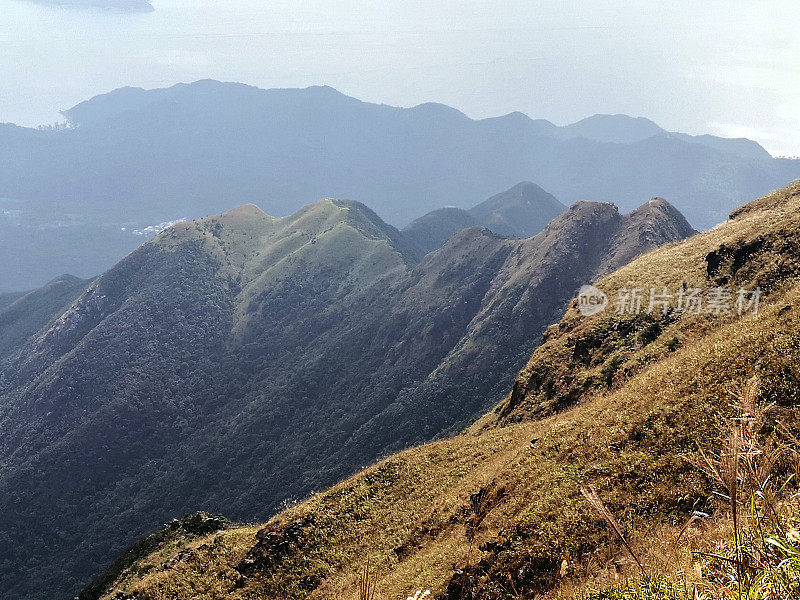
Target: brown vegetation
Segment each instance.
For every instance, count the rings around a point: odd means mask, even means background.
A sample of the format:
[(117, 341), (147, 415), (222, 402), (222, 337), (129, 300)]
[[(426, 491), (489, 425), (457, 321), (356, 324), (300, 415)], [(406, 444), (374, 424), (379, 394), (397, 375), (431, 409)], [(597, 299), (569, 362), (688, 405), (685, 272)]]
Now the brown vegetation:
[[(797, 434), (800, 380), (800, 288), (795, 277), (800, 270), (800, 184), (759, 201), (723, 226), (644, 256), (599, 282), (609, 295), (633, 282), (642, 286), (711, 286), (720, 272), (708, 273), (708, 254), (761, 236), (768, 242), (725, 268), (731, 285), (763, 288), (765, 292), (758, 315), (672, 315), (664, 320), (611, 314), (583, 319), (573, 305), (517, 379), (515, 405), (505, 403), (458, 436), (398, 453), (277, 516), (268, 526), (278, 532), (305, 518), (312, 518), (305, 547), (251, 577), (236, 589), (212, 584), (254, 544), (252, 529), (226, 531), (224, 545), (200, 564), (163, 568), (154, 554), (136, 566), (153, 565), (146, 577), (122, 576), (117, 587), (144, 600), (188, 599), (200, 588), (209, 600), (280, 598), (351, 598), (358, 595), (359, 574), (368, 556), (375, 561), (374, 580), (381, 599), (401, 599), (426, 588), (440, 598), (479, 600), (534, 597), (612, 599), (645, 598), (655, 599), (716, 598), (726, 590), (742, 598), (789, 599), (796, 581), (798, 501), (783, 484), (795, 471), (793, 437)], [(313, 590), (301, 589), (302, 576), (317, 575), (320, 583)], [(746, 384), (731, 407), (731, 393), (755, 374), (759, 379)], [(509, 492), (488, 503), (489, 490)], [(579, 492), (585, 487), (599, 515)]]

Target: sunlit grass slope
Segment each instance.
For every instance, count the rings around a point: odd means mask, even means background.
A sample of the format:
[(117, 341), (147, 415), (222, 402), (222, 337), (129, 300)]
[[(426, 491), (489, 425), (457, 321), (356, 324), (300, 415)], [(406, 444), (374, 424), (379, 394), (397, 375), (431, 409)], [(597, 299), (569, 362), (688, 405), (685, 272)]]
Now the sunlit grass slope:
[[(594, 568), (617, 562), (625, 575), (635, 575), (613, 534), (577, 491), (578, 485), (593, 486), (637, 548), (657, 546), (661, 532), (677, 530), (695, 510), (713, 512), (712, 485), (688, 460), (701, 448), (712, 451), (717, 445), (716, 416), (729, 414), (732, 389), (756, 373), (762, 378), (764, 401), (775, 403), (776, 416), (790, 428), (797, 423), (800, 341), (800, 184), (791, 185), (736, 212), (735, 218), (713, 230), (650, 253), (603, 279), (598, 285), (612, 300), (607, 312), (593, 317), (581, 317), (574, 303), (522, 371), (509, 398), (457, 437), (401, 452), (279, 514), (261, 529), (249, 525), (198, 538), (188, 537), (135, 562), (115, 583), (107, 598), (119, 593), (144, 600), (294, 598), (358, 598), (359, 575), (367, 564), (376, 576), (377, 598), (401, 599), (426, 588), (446, 598), (516, 598), (552, 590)], [(612, 306), (621, 288), (759, 287), (763, 292), (759, 314), (616, 315)]]

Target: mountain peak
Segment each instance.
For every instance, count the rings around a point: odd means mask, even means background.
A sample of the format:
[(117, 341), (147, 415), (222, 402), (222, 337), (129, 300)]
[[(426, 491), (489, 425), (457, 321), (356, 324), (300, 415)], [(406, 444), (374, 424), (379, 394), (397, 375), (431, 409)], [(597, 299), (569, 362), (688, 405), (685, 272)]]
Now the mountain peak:
[(663, 198), (656, 197), (646, 202), (627, 214), (621, 216), (621, 225), (611, 242), (611, 251), (605, 256), (599, 272), (604, 275), (612, 272), (631, 262), (636, 256), (673, 241), (686, 239), (697, 233), (689, 224), (683, 215), (671, 204)]
[(528, 181), (523, 181), (475, 206), (468, 210), (455, 207), (445, 207), (430, 212), (416, 219), (403, 230), (404, 236), (413, 241), (425, 254), (441, 247), (455, 232), (478, 225), (483, 226), (495, 234), (507, 237), (526, 238), (536, 235), (554, 218), (566, 209), (557, 199), (537, 185)]
[(619, 215), (619, 208), (615, 203), (606, 201), (599, 201), (579, 200), (571, 205), (559, 216), (550, 225), (554, 227), (560, 227), (563, 222), (573, 221), (578, 222), (588, 219), (593, 219), (598, 217), (607, 218)]
[(479, 223), (483, 224), (496, 233), (524, 238), (531, 237), (540, 231), (554, 218), (563, 212), (566, 207), (553, 196), (537, 185), (528, 181), (523, 181), (475, 206), (468, 212)]
[(658, 211), (673, 211), (677, 212), (677, 209), (665, 199), (661, 197), (654, 197), (640, 205), (628, 213), (629, 216), (640, 214), (652, 213)]
[(308, 92), (314, 93), (320, 96), (341, 97), (350, 97), (331, 86), (327, 85), (313, 85), (302, 89)]
[(689, 237), (697, 233), (688, 223), (682, 213), (669, 202), (663, 198), (659, 197), (654, 197), (626, 215), (626, 218), (630, 220), (649, 220), (663, 224), (668, 222), (673, 227), (675, 236), (679, 239)]
[(446, 117), (464, 121), (472, 121), (469, 117), (459, 110), (441, 103), (431, 102), (426, 102), (413, 107), (409, 110), (441, 118)]
[(430, 212), (416, 219), (402, 230), (403, 235), (417, 245), (422, 253), (426, 254), (443, 246), (448, 239), (459, 231), (475, 226), (477, 222), (467, 210), (455, 207), (444, 207)]
[[(269, 215), (254, 203), (247, 203), (218, 214), (212, 215), (192, 221), (179, 221), (173, 227), (182, 227), (188, 230), (202, 228), (213, 227), (218, 224), (221, 226), (240, 226), (263, 220), (273, 222), (276, 218)], [(167, 229), (161, 235), (166, 234), (171, 230)]]
[(654, 122), (644, 117), (633, 117), (622, 114), (597, 114), (561, 128), (564, 133), (577, 137), (583, 137), (594, 141), (627, 144), (634, 143), (666, 132)]
[(338, 207), (347, 211), (349, 221), (353, 223), (358, 230), (368, 237), (377, 238), (385, 238), (403, 257), (410, 264), (417, 263), (424, 253), (415, 244), (411, 242), (394, 227), (382, 220), (374, 211), (364, 204), (358, 201), (334, 199), (328, 199), (327, 201)]
[(270, 216), (254, 203), (248, 203), (234, 208), (221, 214), (221, 217), (228, 219), (237, 219), (259, 217)]

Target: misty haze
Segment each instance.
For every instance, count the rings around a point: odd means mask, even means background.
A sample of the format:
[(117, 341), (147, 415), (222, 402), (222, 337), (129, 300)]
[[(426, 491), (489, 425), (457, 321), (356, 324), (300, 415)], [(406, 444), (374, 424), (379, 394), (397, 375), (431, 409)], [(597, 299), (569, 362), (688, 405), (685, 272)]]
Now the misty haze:
[(22, 0), (41, 4), (46, 6), (57, 7), (66, 9), (79, 8), (83, 8), (129, 12), (151, 12), (153, 8), (152, 4), (147, 0)]
[(794, 600), (800, 597), (800, 82), (799, 8), (795, 2), (439, 2), (132, 0), (5, 0), (0, 28), (0, 595), (11, 600)]

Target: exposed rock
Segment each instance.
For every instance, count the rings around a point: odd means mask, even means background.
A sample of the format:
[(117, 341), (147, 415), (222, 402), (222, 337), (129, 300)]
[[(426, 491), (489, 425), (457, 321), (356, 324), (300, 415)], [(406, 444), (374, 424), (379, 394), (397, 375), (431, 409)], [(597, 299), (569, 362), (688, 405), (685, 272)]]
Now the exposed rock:
[(283, 526), (270, 525), (258, 531), (256, 535), (257, 542), (235, 568), (239, 572), (245, 576), (249, 576), (257, 572), (267, 570), (279, 563), (283, 559), (303, 548), (307, 541), (307, 528), (313, 524), (313, 518), (306, 518), (295, 521)]
[[(228, 528), (231, 524), (229, 520), (224, 517), (204, 512), (197, 512), (186, 516), (181, 519), (175, 519), (165, 524), (158, 530), (139, 539), (103, 572), (81, 591), (78, 600), (97, 600), (109, 592), (109, 588), (120, 574), (127, 570), (140, 559), (169, 541), (188, 537), (201, 536)], [(186, 550), (178, 553), (176, 557), (165, 566), (174, 567), (178, 562), (190, 559), (194, 553), (190, 551)], [(113, 600), (139, 600), (135, 595), (128, 596), (118, 592), (122, 597), (112, 596)]]
[(741, 241), (733, 246), (727, 246), (723, 244), (715, 251), (710, 252), (706, 257), (708, 278), (713, 280), (722, 285), (730, 282), (736, 274), (752, 257), (763, 249), (766, 241), (763, 236), (759, 236), (754, 240), (747, 242)]
[(200, 511), (186, 516), (181, 519), (174, 519), (164, 526), (165, 528), (172, 531), (180, 531), (186, 534), (201, 536), (228, 528), (231, 524), (228, 519), (222, 516)]

